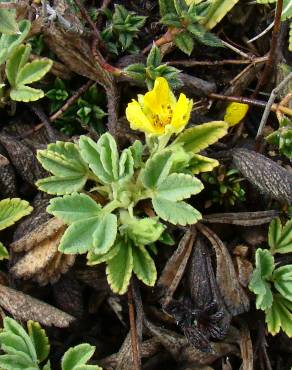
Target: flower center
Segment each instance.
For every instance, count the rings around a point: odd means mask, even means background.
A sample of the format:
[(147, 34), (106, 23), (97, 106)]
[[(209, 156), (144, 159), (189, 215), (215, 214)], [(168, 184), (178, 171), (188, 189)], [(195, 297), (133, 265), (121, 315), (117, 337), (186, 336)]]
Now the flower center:
[(158, 114), (152, 114), (152, 122), (155, 127), (160, 128), (164, 127), (169, 124), (171, 123), (173, 112), (172, 108), (170, 104), (166, 105), (161, 105), (161, 112)]

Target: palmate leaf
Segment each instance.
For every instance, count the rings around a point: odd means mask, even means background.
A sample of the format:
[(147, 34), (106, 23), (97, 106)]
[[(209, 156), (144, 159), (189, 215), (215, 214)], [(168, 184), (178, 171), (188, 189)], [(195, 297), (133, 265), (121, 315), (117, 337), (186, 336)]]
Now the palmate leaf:
[(176, 10), (174, 5), (174, 1), (172, 0), (159, 0), (159, 4), (160, 16), (162, 17), (170, 13), (176, 13)]
[(274, 295), (273, 305), (266, 311), (266, 316), (265, 320), (267, 324), (268, 330), (272, 335), (278, 334), (281, 329), (290, 337), (292, 337), (292, 302), (291, 302), (280, 295)]
[(118, 178), (119, 156), (116, 142), (115, 139), (108, 133), (104, 133), (100, 138), (97, 143), (97, 147), (100, 154), (100, 159), (104, 169), (106, 173), (110, 176), (111, 182), (116, 181)]
[[(157, 67), (161, 64), (162, 60), (162, 58), (160, 50), (154, 43), (148, 55), (147, 60), (147, 67), (151, 67), (151, 66), (156, 68)], [(144, 64), (143, 67), (145, 68)]]
[(64, 370), (87, 370), (85, 369), (91, 370), (89, 369), (96, 370), (101, 370), (100, 366), (94, 365), (86, 365), (86, 363), (90, 360), (93, 355), (95, 351), (95, 347), (90, 345), (91, 344), (84, 343), (79, 345), (78, 345), (67, 350), (62, 359), (61, 365), (61, 369)]
[(23, 217), (31, 213), (32, 209), (32, 208), (27, 201), (22, 200), (18, 198), (13, 198), (9, 199), (5, 199), (0, 201), (0, 230), (2, 230), (12, 225), (17, 221)]
[(80, 221), (100, 216), (102, 207), (94, 201), (89, 195), (83, 194), (73, 193), (73, 194), (51, 199), (50, 204), (47, 208), (47, 212), (61, 219), (64, 223), (69, 224)]
[(121, 245), (119, 250), (117, 254), (107, 262), (107, 266), (106, 270), (107, 278), (113, 292), (120, 294), (124, 294), (127, 290), (132, 273), (133, 267), (133, 263), (132, 246), (124, 241), (121, 241)]
[(199, 193), (204, 187), (200, 180), (190, 175), (173, 173), (166, 178), (157, 188), (156, 193), (155, 191), (157, 197), (173, 201), (179, 201), (188, 198), (192, 195)]
[(145, 284), (149, 286), (154, 286), (155, 283), (157, 278), (157, 273), (154, 261), (144, 246), (135, 246), (132, 248), (133, 258), (133, 270), (136, 275), (138, 278), (140, 280)]
[(42, 329), (42, 328), (38, 322), (35, 322), (31, 320), (27, 323), (28, 332), (36, 351), (38, 361), (43, 362), (47, 358), (49, 354), (50, 348), (49, 340), (44, 329)]
[(286, 265), (276, 269), (273, 274), (273, 279), (275, 287), (281, 295), (292, 302), (292, 265)]
[(269, 241), (269, 245), (271, 249), (272, 253), (280, 253), (282, 254), (292, 252), (292, 220), (290, 220), (286, 223), (284, 227), (283, 228), (279, 218), (276, 218), (270, 223), (268, 237)]
[(46, 150), (38, 150), (37, 155), (38, 160), (47, 171), (51, 172), (54, 176), (39, 180), (36, 183), (40, 190), (44, 191), (50, 194), (55, 194), (59, 195), (68, 194), (82, 189), (87, 181), (90, 171), (87, 165), (83, 160), (79, 152), (77, 145), (67, 142), (62, 142), (58, 141), (55, 143), (49, 144)]
[[(0, 335), (0, 339), (1, 347), (6, 353), (14, 355), (18, 355), (22, 357), (22, 359), (28, 363), (32, 366), (37, 364), (37, 354), (33, 343), (30, 337), (22, 327), (21, 325), (11, 318), (7, 317), (4, 320), (4, 328)], [(3, 356), (0, 356), (0, 359), (3, 360)]]
[(126, 235), (126, 238), (132, 240), (135, 245), (148, 245), (153, 243), (160, 239), (162, 234), (165, 229), (164, 225), (160, 223), (158, 217), (154, 217), (148, 218), (147, 217), (139, 219), (137, 218), (133, 218), (128, 215), (127, 216), (121, 215), (121, 219), (123, 224), (119, 229), (121, 234)]
[(272, 278), (272, 274), (274, 269), (274, 258), (269, 251), (258, 248), (256, 252), (256, 267), (253, 272), (251, 280), (249, 284), (249, 289), (257, 295), (256, 300), (256, 305), (257, 309), (265, 310), (271, 306), (273, 301), (273, 296), (271, 290), (270, 284), (267, 282)]
[(195, 126), (188, 129), (184, 130), (184, 132), (179, 135), (173, 143), (174, 145), (179, 143), (183, 146), (185, 150), (191, 152), (196, 153), (206, 148), (214, 143), (224, 136), (227, 132), (228, 128), (228, 124), (223, 121), (213, 121), (215, 122), (210, 122)]
[(8, 251), (1, 241), (0, 242), (0, 261), (4, 259), (9, 259), (9, 255)]
[(188, 224), (194, 224), (203, 217), (202, 216), (199, 211), (183, 201), (177, 202), (158, 197), (153, 197), (152, 202), (155, 211), (159, 217), (166, 221), (168, 221), (176, 225), (180, 225), (184, 226)]
[(170, 171), (172, 164), (172, 157), (173, 155), (171, 150), (165, 150), (156, 154), (146, 162), (146, 165), (142, 175), (142, 181), (144, 186), (148, 188), (153, 188), (161, 183), (168, 175)]
[(101, 159), (100, 152), (99, 153), (100, 147), (93, 140), (85, 136), (81, 136), (79, 141), (80, 153), (84, 161), (88, 164), (90, 168), (93, 172), (102, 182), (106, 183), (110, 183), (112, 182), (112, 178), (110, 174), (104, 169)]

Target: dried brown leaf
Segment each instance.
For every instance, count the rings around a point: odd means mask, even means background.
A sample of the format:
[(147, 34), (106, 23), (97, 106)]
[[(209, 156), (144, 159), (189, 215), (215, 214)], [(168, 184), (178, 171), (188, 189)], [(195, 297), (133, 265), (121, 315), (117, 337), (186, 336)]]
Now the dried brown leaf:
[(195, 238), (195, 234), (189, 229), (184, 235), (181, 240), (178, 246), (172, 255), (168, 260), (165, 266), (157, 283), (157, 287), (162, 289), (163, 293), (162, 303), (165, 304), (171, 299), (181, 279), (187, 264), (189, 257), (190, 256)]
[(64, 230), (64, 223), (56, 218), (51, 218), (45, 223), (40, 225), (24, 236), (11, 244), (10, 247), (14, 252), (18, 252), (27, 251), (32, 249), (36, 247), (37, 245), (47, 241), (47, 240), (54, 239), (56, 235), (59, 236), (60, 232)]
[(265, 156), (255, 152), (242, 148), (233, 150), (233, 161), (235, 166), (243, 175), (246, 178), (263, 193), (276, 200), (286, 202), (291, 205), (292, 201), (292, 174), (276, 163)]
[(243, 370), (252, 370), (254, 369), (253, 362), (253, 348), (249, 330), (247, 326), (247, 325), (242, 323), (241, 326), (240, 335), (240, 339), (239, 343), (241, 352), (242, 363), (241, 368)]
[(74, 317), (50, 305), (32, 297), (23, 293), (8, 287), (0, 284), (0, 306), (4, 309), (9, 312), (11, 316), (15, 317), (17, 319), (25, 321), (31, 320), (36, 321), (45, 326), (68, 327), (75, 319)]
[(205, 226), (201, 224), (196, 224), (199, 230), (210, 242), (215, 251), (217, 264), (216, 269), (216, 278), (220, 292), (230, 313), (234, 316), (249, 310), (249, 300), (245, 292), (242, 287), (241, 287), (237, 278), (230, 254), (224, 244), (216, 234), (211, 230)]
[(203, 221), (207, 223), (216, 223), (231, 224), (245, 226), (253, 226), (265, 224), (270, 222), (279, 215), (279, 211), (275, 210), (266, 210), (268, 211), (248, 212), (226, 213), (210, 214), (203, 217)]

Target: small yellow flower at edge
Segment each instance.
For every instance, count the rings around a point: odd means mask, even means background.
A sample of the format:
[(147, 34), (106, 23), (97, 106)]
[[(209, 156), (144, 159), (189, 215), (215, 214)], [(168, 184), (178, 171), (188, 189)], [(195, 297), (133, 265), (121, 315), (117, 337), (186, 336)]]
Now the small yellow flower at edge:
[(139, 130), (156, 136), (181, 132), (189, 121), (193, 103), (191, 99), (187, 99), (185, 95), (181, 93), (177, 101), (169, 86), (167, 80), (159, 76), (155, 81), (154, 88), (144, 95), (138, 95), (138, 101), (134, 100), (127, 105), (126, 112), (126, 116), (133, 130)]

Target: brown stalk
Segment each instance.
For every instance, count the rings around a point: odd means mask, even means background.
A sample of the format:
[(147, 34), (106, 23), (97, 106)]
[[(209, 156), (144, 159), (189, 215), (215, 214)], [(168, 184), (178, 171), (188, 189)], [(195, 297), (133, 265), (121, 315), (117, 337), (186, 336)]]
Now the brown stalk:
[(127, 294), (128, 296), (129, 318), (130, 322), (131, 342), (132, 349), (133, 365), (133, 370), (141, 370), (141, 361), (139, 344), (137, 330), (135, 314), (134, 300), (133, 295), (133, 282), (131, 279)]

